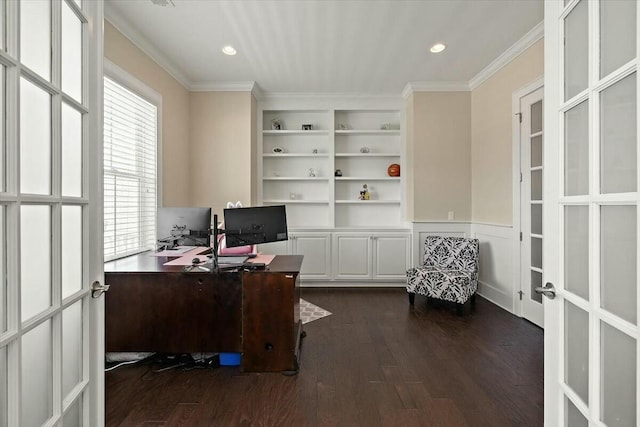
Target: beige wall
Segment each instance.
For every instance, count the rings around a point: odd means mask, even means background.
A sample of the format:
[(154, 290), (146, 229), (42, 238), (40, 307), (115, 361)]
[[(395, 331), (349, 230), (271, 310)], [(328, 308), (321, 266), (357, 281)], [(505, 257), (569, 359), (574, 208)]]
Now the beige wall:
[(246, 206), (250, 206), (252, 199), (252, 138), (253, 127), (252, 122), (253, 97), (250, 92), (191, 92), (189, 108), (191, 112), (189, 124), (191, 135), (191, 156), (190, 165), (191, 204), (195, 206), (211, 206), (216, 214), (221, 215), (228, 201), (240, 201)]
[(138, 48), (109, 22), (105, 20), (104, 27), (104, 49), (105, 57), (150, 87), (162, 96), (162, 178), (162, 205), (167, 206), (186, 206), (190, 205), (189, 178), (189, 171), (191, 167), (189, 163), (189, 92), (176, 80)]
[(413, 206), (407, 217), (414, 221), (448, 221), (448, 212), (454, 211), (454, 221), (469, 221), (471, 217), (471, 94), (467, 92), (417, 92), (408, 98), (407, 115), (413, 123), (407, 134), (407, 163), (409, 174), (413, 173), (407, 186), (409, 202), (406, 206)]
[(258, 175), (258, 140), (257, 136), (258, 116), (258, 108), (257, 101), (254, 95), (252, 93), (251, 98), (251, 151), (252, 155), (251, 160), (251, 205), (253, 206), (257, 205), (258, 197), (258, 187), (257, 183), (259, 178)]
[(472, 198), (471, 196), (472, 216), (474, 222), (503, 225), (513, 225), (512, 210), (512, 180), (512, 93), (543, 75), (543, 40), (540, 40), (470, 93), (472, 113), (471, 126), (472, 142), (471, 146), (472, 160), (471, 166)]
[(414, 100), (414, 95), (412, 92), (405, 100), (405, 121), (404, 125), (405, 133), (406, 155), (404, 164), (401, 165), (401, 173), (404, 177), (406, 184), (405, 194), (403, 196), (405, 199), (406, 221), (414, 221), (415, 211), (414, 206), (415, 192), (413, 159), (415, 158), (414, 153), (414, 134), (413, 130), (414, 122), (414, 110), (413, 106)]

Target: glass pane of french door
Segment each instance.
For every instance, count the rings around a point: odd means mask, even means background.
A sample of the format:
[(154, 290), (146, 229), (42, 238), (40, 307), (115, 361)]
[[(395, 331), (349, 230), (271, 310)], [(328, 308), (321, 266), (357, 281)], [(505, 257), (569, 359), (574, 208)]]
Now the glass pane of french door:
[(636, 54), (637, 37), (636, 36), (636, 17), (637, 1), (600, 1), (600, 77), (602, 78), (634, 58)]
[(600, 95), (600, 176), (600, 189), (602, 193), (615, 193), (632, 192), (637, 190), (637, 151), (636, 147), (637, 137), (637, 110), (635, 101), (636, 95), (636, 73), (633, 73), (602, 91)]
[(31, 0), (20, 2), (20, 58), (21, 62), (47, 81), (51, 79), (51, 55), (52, 5), (50, 0)]
[(588, 74), (588, 21), (587, 17), (588, 9), (588, 0), (581, 0), (573, 9), (565, 19), (565, 44), (564, 55), (565, 94), (564, 99), (568, 100), (583, 90), (587, 88)]
[(560, 29), (557, 42), (560, 47), (564, 80), (557, 85), (560, 148), (563, 158), (559, 165), (563, 191), (559, 198), (560, 225), (561, 277), (557, 285), (562, 304), (559, 308), (563, 345), (559, 353), (562, 402), (560, 418), (565, 426), (582, 425), (638, 426), (637, 355), (638, 319), (638, 215), (638, 170), (637, 1), (582, 0), (567, 3), (561, 12)]

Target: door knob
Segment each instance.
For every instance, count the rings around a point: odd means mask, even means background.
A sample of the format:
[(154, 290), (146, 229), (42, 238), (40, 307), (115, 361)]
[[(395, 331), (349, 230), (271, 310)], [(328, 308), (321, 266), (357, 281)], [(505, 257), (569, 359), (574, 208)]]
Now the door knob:
[(536, 287), (535, 290), (536, 293), (544, 295), (550, 299), (554, 299), (556, 295), (556, 291), (554, 286), (551, 282), (547, 282), (544, 287)]
[(94, 281), (91, 286), (91, 294), (92, 298), (96, 298), (100, 297), (103, 293), (108, 291), (110, 287), (110, 285), (106, 284), (102, 285), (99, 281)]

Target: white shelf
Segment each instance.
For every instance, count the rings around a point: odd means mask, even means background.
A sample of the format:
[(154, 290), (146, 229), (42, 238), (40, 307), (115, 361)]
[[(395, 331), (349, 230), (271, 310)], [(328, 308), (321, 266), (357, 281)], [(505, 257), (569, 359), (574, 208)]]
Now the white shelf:
[(263, 130), (263, 135), (302, 135), (300, 134), (309, 135), (325, 135), (329, 134), (329, 130)]
[(336, 153), (335, 156), (338, 157), (400, 157), (400, 153)]
[(337, 181), (390, 181), (399, 181), (401, 177), (346, 177), (342, 176), (344, 177), (335, 177), (336, 182)]
[(328, 177), (316, 176), (266, 176), (262, 179), (265, 181), (328, 181), (329, 179)]
[(362, 129), (364, 130), (359, 130), (353, 129), (355, 130), (335, 130), (335, 135), (400, 135), (400, 130), (368, 130)]
[(330, 178), (326, 177), (284, 177), (280, 176), (282, 177), (263, 177), (264, 182), (265, 181), (326, 181)]
[(320, 158), (326, 158), (330, 156), (328, 154), (298, 153), (284, 153), (280, 154), (272, 153), (265, 153), (262, 157), (268, 158), (291, 157), (297, 157)]
[(357, 199), (353, 200), (351, 199), (347, 199), (349, 200), (336, 200), (335, 203), (338, 204), (363, 204), (361, 205), (368, 204), (398, 204), (402, 203), (398, 200), (361, 200)]
[(273, 204), (277, 203), (278, 204), (322, 204), (324, 205), (329, 204), (329, 200), (315, 200), (293, 199), (266, 199), (262, 201), (265, 203)]

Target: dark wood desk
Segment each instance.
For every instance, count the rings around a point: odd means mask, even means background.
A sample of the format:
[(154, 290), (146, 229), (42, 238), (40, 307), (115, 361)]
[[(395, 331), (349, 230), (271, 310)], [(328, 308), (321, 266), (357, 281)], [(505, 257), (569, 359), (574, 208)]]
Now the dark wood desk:
[(303, 256), (277, 256), (264, 270), (223, 272), (219, 274), (203, 272), (184, 272), (181, 266), (163, 266), (170, 258), (143, 254), (105, 263), (105, 282), (111, 286), (106, 295), (106, 352), (144, 351), (168, 353), (221, 352), (242, 352), (242, 369), (247, 372), (297, 371), (302, 326), (299, 316), (299, 276)]

